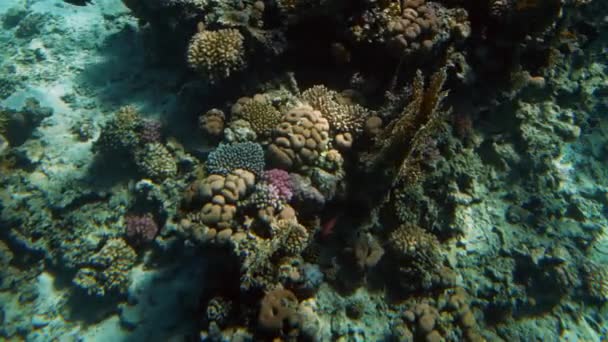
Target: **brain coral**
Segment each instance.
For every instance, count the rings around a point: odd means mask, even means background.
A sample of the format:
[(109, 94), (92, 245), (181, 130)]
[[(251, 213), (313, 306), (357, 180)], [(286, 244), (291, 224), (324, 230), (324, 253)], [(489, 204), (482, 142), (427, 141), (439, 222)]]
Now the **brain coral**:
[(275, 128), (273, 141), (268, 148), (269, 158), (277, 167), (285, 169), (298, 168), (308, 165), (313, 165), (322, 151), (326, 150), (329, 142), (329, 123), (320, 112), (315, 110), (308, 106), (302, 105), (292, 109), (284, 115), (281, 123)]
[(199, 25), (199, 32), (193, 36), (188, 47), (187, 60), (190, 67), (207, 77), (212, 82), (226, 78), (233, 72), (244, 68), (244, 38), (238, 30), (234, 29), (222, 29), (215, 31), (210, 31)]
[(234, 117), (245, 120), (250, 123), (251, 127), (259, 137), (265, 137), (270, 136), (272, 130), (281, 120), (281, 113), (263, 96), (256, 96), (253, 98), (240, 98), (232, 108), (232, 113)]
[(262, 148), (259, 144), (252, 142), (243, 142), (232, 144), (220, 144), (214, 151), (209, 154), (206, 166), (210, 174), (214, 174), (225, 175), (236, 169), (243, 169), (251, 172), (257, 175), (261, 175), (265, 166), (264, 157), (264, 152)]
[(157, 143), (150, 143), (139, 149), (135, 152), (135, 161), (136, 165), (142, 174), (154, 180), (162, 180), (177, 175), (177, 165), (171, 154), (164, 145)]

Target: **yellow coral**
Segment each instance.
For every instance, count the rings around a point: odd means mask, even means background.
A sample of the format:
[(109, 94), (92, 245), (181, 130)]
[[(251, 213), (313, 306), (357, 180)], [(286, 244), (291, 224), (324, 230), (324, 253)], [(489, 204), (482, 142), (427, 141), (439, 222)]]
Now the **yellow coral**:
[(232, 72), (242, 69), (245, 65), (244, 58), (244, 39), (240, 32), (236, 29), (222, 29), (215, 31), (206, 30), (202, 27), (199, 27), (199, 32), (193, 36), (190, 42), (187, 55), (187, 60), (190, 67), (209, 78), (210, 81), (213, 82), (230, 76)]
[(340, 102), (340, 95), (336, 92), (327, 88), (322, 85), (316, 85), (302, 92), (301, 99), (315, 109), (320, 111), (329, 122), (332, 130), (338, 133), (344, 133), (349, 132), (355, 134), (362, 132), (365, 121), (370, 112), (365, 108), (357, 104), (345, 104)]
[(389, 247), (395, 257), (400, 258), (412, 259), (422, 261), (427, 261), (434, 264), (437, 262), (439, 243), (436, 237), (418, 226), (409, 224), (405, 224), (394, 230), (389, 236)]
[(265, 137), (270, 136), (271, 133), (275, 126), (279, 124), (281, 120), (281, 113), (266, 99), (262, 96), (257, 96), (252, 99), (250, 98), (242, 98), (233, 107), (232, 112), (235, 117), (242, 119), (250, 123), (251, 127), (256, 133), (258, 136)]

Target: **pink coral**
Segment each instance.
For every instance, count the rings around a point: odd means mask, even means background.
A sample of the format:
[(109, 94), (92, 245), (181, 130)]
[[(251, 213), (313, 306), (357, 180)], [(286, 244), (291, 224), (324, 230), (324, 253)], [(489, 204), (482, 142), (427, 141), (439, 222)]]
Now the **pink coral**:
[(140, 215), (128, 215), (125, 217), (126, 233), (127, 237), (131, 240), (136, 244), (141, 244), (149, 242), (153, 240), (156, 236), (159, 230), (159, 228), (153, 217), (150, 213)]
[(264, 171), (262, 179), (277, 190), (280, 199), (285, 202), (289, 202), (293, 195), (294, 185), (288, 172), (284, 170), (280, 169), (273, 169)]

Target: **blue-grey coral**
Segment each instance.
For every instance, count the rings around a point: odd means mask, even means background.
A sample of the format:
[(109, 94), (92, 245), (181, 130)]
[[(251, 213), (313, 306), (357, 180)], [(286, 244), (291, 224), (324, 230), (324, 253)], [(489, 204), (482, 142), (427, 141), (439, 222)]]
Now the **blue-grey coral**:
[(244, 142), (232, 144), (220, 144), (217, 149), (210, 153), (206, 164), (209, 174), (216, 174), (225, 175), (236, 169), (241, 169), (249, 171), (258, 176), (262, 174), (265, 165), (264, 156), (264, 152), (260, 144), (252, 142)]

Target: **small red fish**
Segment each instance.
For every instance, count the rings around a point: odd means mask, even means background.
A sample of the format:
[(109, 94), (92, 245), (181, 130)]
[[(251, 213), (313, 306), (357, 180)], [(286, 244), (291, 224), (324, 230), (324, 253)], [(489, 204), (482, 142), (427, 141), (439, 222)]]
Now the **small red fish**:
[(322, 224), (320, 234), (321, 239), (325, 239), (332, 235), (335, 227), (338, 220), (342, 215), (342, 213), (338, 213)]

